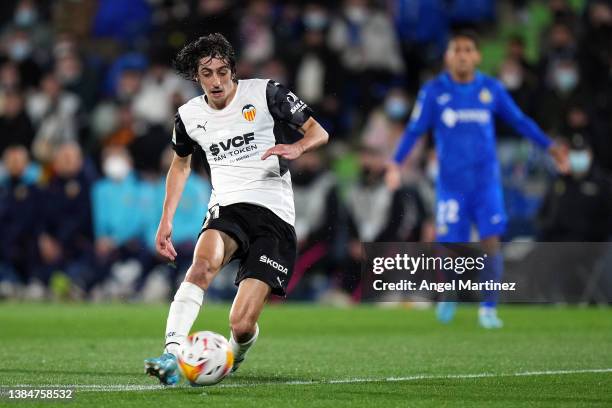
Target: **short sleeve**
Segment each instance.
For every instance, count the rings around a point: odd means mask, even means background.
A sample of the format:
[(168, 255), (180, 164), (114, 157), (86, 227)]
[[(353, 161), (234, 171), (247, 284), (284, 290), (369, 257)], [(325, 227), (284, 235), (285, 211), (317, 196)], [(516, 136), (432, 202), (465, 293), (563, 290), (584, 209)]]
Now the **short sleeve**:
[(181, 157), (185, 157), (193, 153), (196, 147), (196, 142), (190, 138), (187, 132), (184, 124), (181, 118), (179, 113), (177, 112), (175, 116), (175, 121), (172, 140), (172, 146), (177, 155)]
[(270, 80), (267, 85), (266, 96), (268, 108), (270, 113), (275, 120), (287, 123), (294, 128), (300, 128), (313, 114), (312, 109), (289, 89), (277, 82)]

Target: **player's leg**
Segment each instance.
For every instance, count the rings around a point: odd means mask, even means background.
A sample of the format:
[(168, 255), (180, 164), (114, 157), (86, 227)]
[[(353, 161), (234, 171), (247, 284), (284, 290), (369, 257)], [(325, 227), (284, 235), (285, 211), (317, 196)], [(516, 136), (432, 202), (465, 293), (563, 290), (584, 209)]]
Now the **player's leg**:
[(163, 384), (175, 384), (179, 379), (176, 361), (180, 344), (185, 340), (193, 324), (199, 313), (204, 297), (205, 291), (219, 271), (231, 258), (238, 246), (235, 240), (225, 233), (214, 229), (206, 229), (198, 240), (194, 253), (192, 264), (188, 270), (185, 279), (178, 289), (171, 304), (167, 320), (165, 350), (161, 357), (145, 360), (145, 372), (150, 375), (158, 377)]
[(230, 312), (230, 342), (234, 355), (234, 365), (232, 371), (236, 371), (244, 359), (247, 352), (256, 341), (259, 333), (259, 329), (257, 322), (267, 299), (271, 291), (270, 286), (266, 283), (254, 278), (248, 278), (241, 281)]
[[(436, 241), (449, 243), (456, 242), (469, 242), (470, 238), (471, 222), (467, 205), (466, 195), (461, 193), (446, 191), (439, 187), (437, 191), (436, 214)], [(437, 303), (436, 316), (439, 321), (443, 323), (449, 323), (454, 317), (456, 311), (457, 303), (453, 295), (444, 295), (447, 296)], [(450, 271), (446, 277), (448, 281), (455, 279), (454, 272)]]
[(218, 272), (231, 258), (238, 247), (237, 242), (224, 232), (212, 229), (206, 229), (200, 237), (195, 249), (192, 264), (186, 274), (184, 281), (179, 287), (171, 304), (166, 327), (166, 351), (174, 355), (178, 354), (178, 347), (186, 338), (199, 312), (205, 292)]
[[(480, 273), (479, 278), (481, 282), (492, 281), (496, 283), (501, 282), (503, 274), (503, 260), (500, 239), (506, 229), (507, 217), (505, 212), (501, 187), (492, 183), (488, 188), (482, 191), (475, 209), (475, 217), (479, 232), (482, 250), (487, 254), (486, 266)], [(482, 327), (489, 328), (502, 328), (503, 322), (498, 318), (496, 310), (499, 296), (499, 291), (482, 291), (482, 299), (479, 311), (479, 322)]]
[(257, 237), (249, 245), (249, 251), (241, 266), (236, 278), (239, 289), (230, 313), (230, 319), (231, 333), (230, 340), (235, 356), (233, 372), (239, 367), (245, 356), (247, 350), (253, 346), (259, 334), (258, 318), (269, 295), (285, 296), (287, 285), (290, 279), (297, 255), (296, 249), (297, 241), (294, 228), (267, 210), (258, 210), (252, 228)]

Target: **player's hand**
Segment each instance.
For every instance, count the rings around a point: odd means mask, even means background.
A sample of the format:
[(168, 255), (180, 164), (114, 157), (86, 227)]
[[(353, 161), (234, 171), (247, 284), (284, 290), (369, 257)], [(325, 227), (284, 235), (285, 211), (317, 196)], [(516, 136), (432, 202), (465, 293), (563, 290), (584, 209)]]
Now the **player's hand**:
[(266, 160), (270, 155), (275, 155), (288, 160), (293, 160), (301, 156), (304, 152), (304, 148), (297, 143), (292, 144), (278, 144), (273, 147), (269, 149), (262, 155), (261, 160)]
[(401, 183), (401, 171), (399, 166), (396, 162), (391, 162), (387, 164), (385, 175), (385, 182), (387, 186), (391, 191), (395, 191), (400, 187)]
[(567, 146), (558, 143), (554, 143), (549, 147), (548, 151), (555, 163), (558, 171), (562, 174), (568, 174), (570, 171), (569, 158), (569, 152)]
[(168, 221), (162, 219), (158, 228), (156, 236), (155, 244), (157, 252), (163, 257), (168, 259), (174, 261), (177, 255), (177, 253), (173, 245), (171, 240), (172, 228), (172, 223)]

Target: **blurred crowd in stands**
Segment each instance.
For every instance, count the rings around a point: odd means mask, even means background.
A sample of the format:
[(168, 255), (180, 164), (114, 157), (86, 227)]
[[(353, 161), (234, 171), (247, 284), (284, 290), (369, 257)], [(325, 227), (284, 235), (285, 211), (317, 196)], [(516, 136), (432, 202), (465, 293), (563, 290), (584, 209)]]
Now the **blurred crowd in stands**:
[[(482, 36), (483, 70), (499, 78), (525, 112), (534, 118), (551, 137), (563, 139), (571, 149), (572, 175), (558, 176), (540, 151), (499, 122), (499, 155), (510, 222), (505, 240), (606, 241), (611, 237), (612, 199), (609, 175), (612, 165), (612, 1), (444, 0), (243, 1), (221, 0), (3, 0), (0, 7), (0, 296), (159, 300), (169, 295), (187, 268), (212, 189), (198, 157), (175, 218), (173, 239), (180, 257), (171, 266), (154, 254), (154, 240), (164, 195), (164, 176), (173, 154), (170, 145), (174, 113), (179, 106), (202, 91), (193, 83), (180, 79), (172, 70), (172, 57), (188, 41), (211, 32), (222, 32), (237, 49), (239, 78), (271, 78), (285, 84), (310, 105), (331, 136), (329, 146), (322, 152), (306, 154), (292, 164), (300, 255), (289, 288), (290, 297), (306, 299), (358, 295), (360, 241), (432, 241), (433, 186), (438, 166), (430, 137), (423, 137), (405, 165), (404, 187), (392, 193), (383, 184), (385, 163), (402, 133), (420, 85), (440, 71), (449, 31), (458, 28), (472, 28)], [(220, 277), (210, 294), (223, 298), (233, 291), (232, 278)]]

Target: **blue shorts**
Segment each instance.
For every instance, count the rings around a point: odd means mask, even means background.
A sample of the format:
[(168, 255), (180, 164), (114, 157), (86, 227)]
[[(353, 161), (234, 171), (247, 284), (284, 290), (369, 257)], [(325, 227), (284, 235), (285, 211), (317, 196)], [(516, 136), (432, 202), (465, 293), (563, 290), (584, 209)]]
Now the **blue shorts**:
[(501, 236), (505, 232), (507, 217), (504, 206), (503, 193), (501, 187), (498, 182), (488, 183), (482, 188), (467, 193), (463, 192), (449, 191), (439, 187), (437, 191), (436, 204), (436, 237), (438, 242), (470, 242), (472, 224), (476, 226), (481, 240), (493, 236)]

